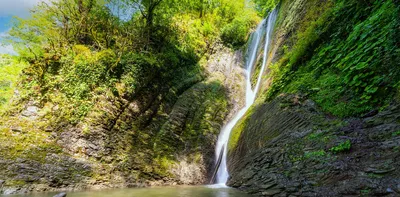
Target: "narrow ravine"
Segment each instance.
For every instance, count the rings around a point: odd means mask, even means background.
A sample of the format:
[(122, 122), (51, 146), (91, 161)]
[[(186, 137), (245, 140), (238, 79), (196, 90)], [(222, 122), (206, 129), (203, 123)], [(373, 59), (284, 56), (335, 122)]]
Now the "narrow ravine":
[[(216, 168), (218, 168), (215, 179), (215, 184), (223, 187), (225, 186), (229, 176), (229, 173), (227, 167), (227, 147), (230, 134), (233, 128), (236, 124), (245, 114), (254, 102), (258, 91), (260, 86), (262, 75), (266, 65), (271, 36), (276, 19), (277, 15), (277, 10), (273, 10), (266, 19), (263, 20), (258, 26), (255, 32), (252, 34), (250, 43), (248, 47), (247, 52), (248, 57), (245, 64), (246, 72), (246, 102), (245, 107), (240, 110), (222, 129), (217, 142), (215, 153), (215, 159), (217, 164)], [(263, 57), (263, 62), (260, 73), (258, 77), (256, 85), (254, 89), (252, 89), (251, 82), (251, 78), (253, 67), (256, 63), (257, 57), (260, 51), (260, 46), (262, 41), (263, 36), (265, 36), (265, 41)], [(221, 158), (221, 154), (223, 154)]]

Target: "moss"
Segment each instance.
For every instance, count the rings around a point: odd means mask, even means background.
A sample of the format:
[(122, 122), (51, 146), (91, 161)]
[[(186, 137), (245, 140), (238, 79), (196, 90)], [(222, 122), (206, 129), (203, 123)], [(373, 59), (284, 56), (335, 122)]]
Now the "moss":
[(330, 147), (330, 151), (331, 151), (336, 154), (337, 153), (348, 151), (349, 151), (351, 147), (351, 143), (350, 140), (346, 140), (345, 142), (342, 142), (338, 144), (338, 145), (331, 148)]
[(230, 135), (228, 143), (228, 152), (230, 152), (234, 150), (238, 144), (240, 138), (242, 133), (246, 127), (248, 122), (256, 107), (251, 107), (246, 113), (237, 123), (233, 128)]
[(371, 173), (367, 173), (367, 176), (372, 179), (380, 179), (384, 177), (385, 176), (381, 174)]
[(10, 187), (17, 186), (21, 186), (26, 185), (26, 182), (22, 180), (7, 180), (5, 183), (5, 185)]
[(371, 189), (362, 189), (364, 190), (360, 190), (360, 195), (363, 196), (367, 196), (371, 193)]
[(393, 137), (400, 136), (400, 130), (398, 131), (397, 131), (393, 133), (392, 134)]
[(323, 150), (317, 150), (319, 151), (306, 152), (304, 155), (305, 158), (308, 159), (313, 159), (326, 156), (327, 153)]
[[(8, 159), (25, 158), (41, 162), (44, 162), (46, 156), (50, 153), (61, 153), (61, 148), (53, 141), (49, 140), (50, 134), (42, 130), (39, 126), (42, 122), (36, 120), (34, 121), (29, 119), (12, 117), (3, 117), (2, 125), (0, 127), (0, 141), (2, 142), (0, 145), (0, 152), (3, 157)], [(10, 128), (14, 127), (14, 125), (18, 125), (18, 131), (13, 131)]]
[[(373, 5), (360, 3), (354, 0), (350, 1), (330, 1), (322, 3), (314, 0), (308, 1), (283, 2), (282, 6), (293, 13), (285, 13), (285, 18), (278, 18), (277, 34), (284, 34), (292, 29), (293, 33), (282, 44), (288, 46), (288, 51), (277, 61), (279, 69), (275, 69), (272, 86), (268, 91), (268, 99), (270, 100), (280, 93), (286, 92), (293, 93), (307, 93), (326, 112), (339, 117), (357, 116), (374, 109), (381, 109), (388, 105), (395, 96), (397, 87), (396, 85), (400, 78), (398, 69), (391, 66), (398, 62), (398, 51), (395, 45), (397, 38), (393, 33), (400, 21), (395, 15), (399, 13), (399, 7), (392, 1), (380, 1)], [(298, 12), (297, 19), (290, 15)], [(386, 84), (383, 88), (382, 84)]]
[(155, 165), (154, 166), (154, 170), (156, 174), (163, 176), (170, 176), (172, 175), (170, 171), (176, 163), (175, 161), (168, 158), (164, 156), (165, 157), (159, 157), (155, 159), (154, 160)]
[(82, 134), (87, 136), (91, 134), (91, 132), (89, 126), (87, 124), (83, 124), (82, 127)]

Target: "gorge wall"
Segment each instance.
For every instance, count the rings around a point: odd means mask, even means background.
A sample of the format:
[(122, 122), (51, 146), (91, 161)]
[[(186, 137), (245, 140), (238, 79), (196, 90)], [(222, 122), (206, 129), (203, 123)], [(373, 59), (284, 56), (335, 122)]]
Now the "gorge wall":
[[(228, 166), (230, 177), (227, 184), (231, 186), (259, 196), (400, 196), (400, 176), (398, 168), (400, 164), (399, 139), (399, 89), (398, 85), (399, 77), (399, 34), (386, 34), (386, 38), (379, 35), (387, 30), (398, 31), (399, 23), (399, 6), (398, 1), (308, 1), (301, 0), (285, 1), (279, 3), (279, 13), (264, 79), (262, 89), (255, 104), (235, 127), (229, 140)], [(387, 71), (386, 67), (396, 67)]]
[(397, 196), (400, 191), (400, 183), (398, 167), (400, 163), (400, 153), (399, 149), (400, 141), (399, 135), (400, 125), (398, 121), (400, 116), (399, 105), (394, 105), (377, 114), (361, 118), (340, 119), (327, 116), (319, 111), (316, 105), (313, 101), (302, 96), (288, 95), (282, 95), (271, 102), (262, 104), (256, 107), (251, 115), (247, 117), (236, 146), (232, 147), (229, 153), (229, 167), (231, 175), (228, 185), (261, 196), (383, 196)]

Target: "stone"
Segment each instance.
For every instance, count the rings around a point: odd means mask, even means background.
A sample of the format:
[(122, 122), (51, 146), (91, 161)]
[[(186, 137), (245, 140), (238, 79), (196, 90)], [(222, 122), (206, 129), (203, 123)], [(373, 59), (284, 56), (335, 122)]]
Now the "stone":
[(269, 196), (273, 196), (277, 194), (281, 193), (282, 190), (280, 189), (270, 189), (262, 192), (262, 195)]
[(400, 193), (400, 184), (399, 184), (394, 188), (397, 193)]
[(67, 195), (67, 193), (63, 192), (58, 194), (57, 194), (52, 197), (66, 197)]
[(4, 190), (3, 193), (5, 195), (9, 195), (18, 193), (17, 192), (17, 188), (8, 188)]
[[(236, 148), (230, 150), (228, 164), (231, 178), (227, 185), (243, 190), (248, 193), (260, 194), (262, 196), (354, 196), (360, 193), (361, 189), (373, 196), (397, 196), (400, 192), (400, 182), (396, 168), (400, 164), (397, 159), (400, 155), (396, 148), (400, 143), (400, 138), (393, 137), (392, 134), (400, 129), (400, 122), (396, 119), (389, 117), (400, 112), (388, 111), (380, 112), (369, 120), (376, 120), (376, 124), (367, 127), (365, 126), (367, 118), (355, 118), (347, 120), (341, 120), (340, 124), (330, 122), (332, 117), (325, 117), (318, 115), (319, 111), (308, 110), (307, 105), (297, 105), (280, 108), (282, 103), (294, 97), (280, 99), (279, 97), (272, 101), (258, 106), (248, 118), (242, 129), (240, 139), (237, 143)], [(329, 154), (329, 148), (336, 145), (350, 138), (352, 151), (335, 154), (333, 159)], [(305, 159), (305, 153), (309, 152), (323, 154)], [(272, 184), (266, 177), (275, 176), (276, 184)], [(259, 139), (263, 139), (264, 143), (260, 145), (255, 144)], [(335, 136), (329, 140), (327, 136)]]
[(34, 118), (38, 115), (38, 111), (40, 109), (36, 106), (28, 106), (27, 109), (22, 112), (22, 115), (26, 117)]
[(52, 127), (48, 126), (43, 130), (46, 132), (52, 132), (54, 129)]
[(260, 186), (260, 188), (264, 189), (268, 189), (277, 185), (276, 183), (273, 183), (269, 184), (265, 184)]

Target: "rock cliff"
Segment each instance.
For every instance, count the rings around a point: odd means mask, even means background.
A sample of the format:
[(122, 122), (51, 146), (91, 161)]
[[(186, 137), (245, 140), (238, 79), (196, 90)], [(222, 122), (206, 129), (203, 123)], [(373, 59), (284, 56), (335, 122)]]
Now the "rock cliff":
[(382, 112), (369, 114), (359, 118), (340, 119), (325, 115), (318, 108), (313, 101), (303, 96), (287, 95), (282, 95), (271, 102), (260, 105), (253, 109), (253, 113), (246, 118), (240, 137), (235, 145), (230, 145), (229, 158), (229, 167), (231, 175), (228, 185), (261, 196), (360, 196), (398, 196), (400, 192), (400, 183), (398, 167), (400, 163), (400, 137), (399, 133), (400, 125), (398, 121), (400, 116), (400, 105), (392, 105)]
[(244, 86), (241, 52), (232, 50), (217, 44), (210, 56), (204, 59), (202, 66), (204, 70), (169, 88), (160, 84), (155, 79), (145, 91), (140, 92), (132, 99), (128, 99), (121, 94), (117, 96), (111, 94), (94, 97), (94, 105), (83, 120), (74, 125), (63, 119), (68, 111), (54, 103), (38, 103), (34, 101), (24, 102), (20, 110), (15, 110), (2, 119), (0, 129), (5, 135), (1, 137), (0, 149), (2, 156), (0, 160), (0, 169), (1, 191), (5, 194), (61, 190), (76, 190), (88, 188), (137, 187), (156, 185), (197, 184), (207, 183), (213, 166), (214, 148), (218, 133), (226, 118), (233, 115), (241, 105)]

